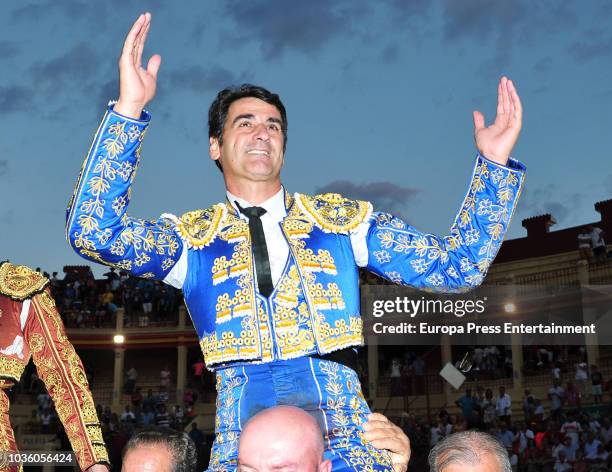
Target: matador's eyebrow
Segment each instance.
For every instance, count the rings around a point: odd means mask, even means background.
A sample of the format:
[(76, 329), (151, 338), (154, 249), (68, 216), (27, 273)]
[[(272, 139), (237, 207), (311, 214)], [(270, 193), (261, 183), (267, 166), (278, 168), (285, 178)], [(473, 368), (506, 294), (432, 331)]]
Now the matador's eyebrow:
[[(234, 118), (233, 122), (232, 120), (232, 125), (236, 124), (236, 123), (242, 119), (254, 119), (256, 115), (250, 114), (241, 114)], [(276, 123), (282, 126), (283, 122), (280, 118), (272, 117), (271, 117), (266, 120), (269, 123)]]

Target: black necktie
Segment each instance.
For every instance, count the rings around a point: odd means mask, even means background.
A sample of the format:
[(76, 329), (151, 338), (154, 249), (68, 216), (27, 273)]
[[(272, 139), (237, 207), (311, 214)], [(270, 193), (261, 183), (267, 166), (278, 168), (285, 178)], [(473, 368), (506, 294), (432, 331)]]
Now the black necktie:
[(261, 216), (266, 213), (266, 209), (259, 207), (254, 207), (242, 208), (236, 201), (235, 203), (241, 213), (248, 217), (249, 221), (249, 226), (253, 250), (254, 254), (259, 292), (267, 298), (273, 291), (273, 286), (265, 237), (261, 220)]

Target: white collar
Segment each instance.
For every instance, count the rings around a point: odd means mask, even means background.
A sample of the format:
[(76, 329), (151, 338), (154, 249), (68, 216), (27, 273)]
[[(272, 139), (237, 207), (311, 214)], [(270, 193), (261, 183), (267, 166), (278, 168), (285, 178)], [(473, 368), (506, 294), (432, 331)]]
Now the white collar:
[(273, 220), (280, 221), (286, 217), (285, 196), (284, 186), (281, 186), (280, 190), (274, 195), (265, 201), (258, 205), (255, 205), (239, 197), (234, 195), (228, 190), (226, 192), (227, 198), (240, 216), (242, 218), (246, 219), (246, 216), (242, 215), (236, 206), (236, 202), (244, 208), (255, 206), (257, 206), (265, 209), (268, 214), (273, 217)]

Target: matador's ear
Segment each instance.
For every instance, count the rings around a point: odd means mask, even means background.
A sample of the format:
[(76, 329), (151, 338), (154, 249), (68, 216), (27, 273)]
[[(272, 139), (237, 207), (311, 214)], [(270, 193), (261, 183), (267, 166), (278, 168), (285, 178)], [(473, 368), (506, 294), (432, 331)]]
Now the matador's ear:
[(220, 146), (218, 138), (213, 137), (209, 137), (209, 154), (211, 159), (217, 161), (220, 157), (221, 152), (220, 150)]

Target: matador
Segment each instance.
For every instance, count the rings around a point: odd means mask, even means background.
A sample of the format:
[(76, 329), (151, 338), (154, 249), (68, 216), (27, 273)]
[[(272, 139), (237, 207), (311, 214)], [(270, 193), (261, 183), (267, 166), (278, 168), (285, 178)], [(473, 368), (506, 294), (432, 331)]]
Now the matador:
[[(64, 326), (50, 292), (49, 280), (26, 266), (15, 265), (4, 261), (0, 266), (0, 452), (17, 452), (17, 447), (9, 416), (9, 399), (5, 391), (18, 383), (31, 357), (39, 377), (44, 383), (70, 442), (81, 470), (106, 470), (109, 461), (94, 403), (80, 358), (66, 335)], [(5, 465), (3, 470), (19, 470), (19, 465)]]
[(160, 58), (154, 55), (145, 70), (141, 64), (142, 49), (150, 23), (150, 14), (141, 15), (128, 34), (120, 60), (120, 98), (104, 115), (81, 171), (67, 214), (67, 238), (76, 252), (87, 259), (126, 270), (139, 277), (161, 280), (182, 290), (208, 368), (217, 373), (216, 437), (208, 470), (229, 471), (237, 468), (238, 441), (243, 424), (260, 410), (277, 405), (295, 405), (315, 416), (325, 438), (325, 456), (332, 461), (334, 471), (392, 471), (390, 456), (364, 440), (362, 426), (369, 411), (356, 372), (356, 348), (364, 344), (360, 312), (359, 277), (360, 267), (398, 284), (436, 291), (466, 291), (481, 283), (503, 240), (524, 181), (524, 165), (509, 157), (520, 130), (521, 112), (519, 97), (511, 81), (504, 77), (498, 85), (498, 114), (494, 124), (485, 128), (483, 114), (474, 113), (477, 153), (468, 190), (447, 237), (422, 232), (393, 215), (375, 210), (369, 202), (349, 199), (333, 193), (312, 196), (286, 191), (280, 180), (287, 140), (287, 113), (278, 95), (249, 84), (220, 91), (209, 110), (209, 153), (222, 172), (226, 188), (226, 201), (176, 217), (166, 213), (154, 222), (135, 218), (127, 214), (135, 173), (141, 159), (141, 147), (151, 116), (143, 107), (153, 97)]

